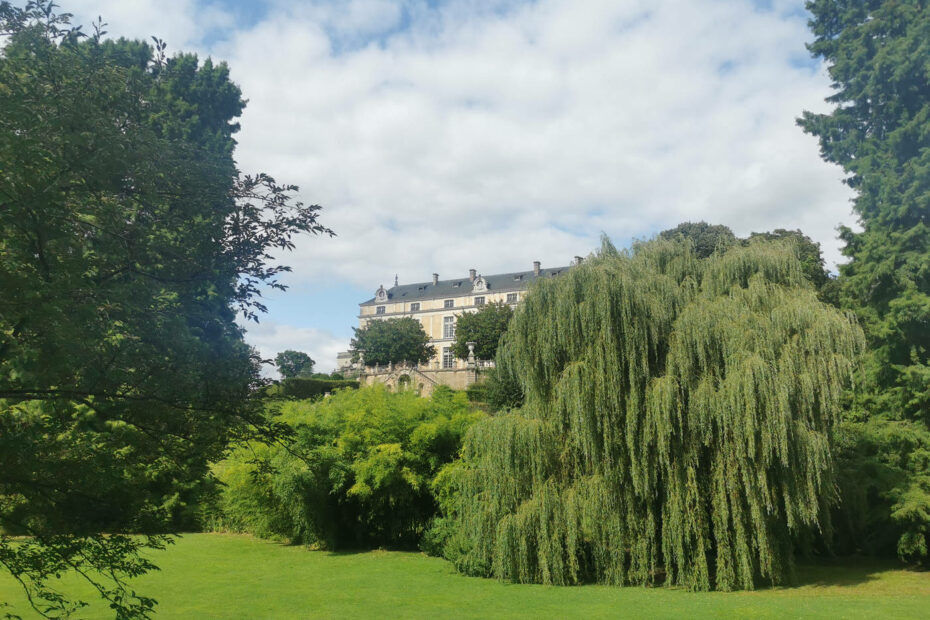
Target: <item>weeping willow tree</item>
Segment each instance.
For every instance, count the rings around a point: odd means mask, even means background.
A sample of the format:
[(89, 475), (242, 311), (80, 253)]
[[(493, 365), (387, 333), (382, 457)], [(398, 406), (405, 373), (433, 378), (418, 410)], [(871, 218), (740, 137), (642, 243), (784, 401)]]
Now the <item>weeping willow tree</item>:
[(701, 590), (751, 588), (759, 578), (776, 583), (790, 580), (796, 547), (813, 533), (830, 530), (828, 507), (835, 495), (831, 466), (832, 429), (837, 419), (839, 398), (864, 344), (861, 332), (848, 316), (818, 301), (791, 246), (762, 241), (699, 260), (687, 243), (658, 240), (638, 245), (632, 252), (619, 253), (606, 240), (599, 254), (559, 279), (541, 282), (518, 311), (499, 353), (498, 364), (522, 384), (526, 399), (522, 409), (480, 422), (468, 433), (461, 460), (449, 477), (456, 492), (447, 507), (452, 533), (445, 550), (463, 572), (515, 581), (565, 585), (587, 580), (615, 584), (675, 584)]

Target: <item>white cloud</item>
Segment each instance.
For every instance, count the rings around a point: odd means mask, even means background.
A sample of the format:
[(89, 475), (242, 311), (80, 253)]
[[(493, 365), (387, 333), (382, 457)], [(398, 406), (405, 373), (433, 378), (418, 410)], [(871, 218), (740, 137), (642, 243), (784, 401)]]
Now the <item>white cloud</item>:
[(363, 42), (365, 38), (385, 33), (395, 28), (401, 20), (403, 13), (403, 3), (395, 0), (343, 0), (339, 2), (326, 2), (314, 1), (295, 4), (290, 2), (277, 4), (279, 9), (289, 11), (294, 19), (321, 25), (340, 44), (356, 45)]
[(110, 36), (141, 39), (150, 42), (152, 35), (168, 42), (168, 52), (187, 51), (205, 51), (202, 43), (207, 34), (216, 29), (229, 30), (235, 26), (233, 16), (218, 4), (193, 0), (63, 0), (61, 10), (75, 14), (73, 23), (83, 25), (83, 32), (92, 33), (91, 23), (101, 16), (106, 25), (105, 29)]
[[(425, 281), (435, 270), (445, 277), (464, 275), (471, 266), (486, 274), (527, 267), (533, 259), (554, 267), (595, 248), (602, 230), (620, 245), (688, 220), (727, 224), (739, 235), (777, 228), (800, 228), (822, 244), (830, 265), (841, 259), (835, 225), (852, 223), (849, 190), (840, 183), (841, 170), (820, 160), (816, 139), (803, 134), (794, 121), (805, 110), (825, 111), (830, 82), (823, 69), (812, 70), (803, 44), (811, 39), (801, 1), (776, 0), (771, 10), (758, 9), (752, 1), (541, 0), (524, 3), (455, 0), (431, 9), (426, 0), (361, 0), (297, 3), (273, 0), (261, 20), (236, 24), (224, 33), (230, 16), (216, 5), (146, 0), (131, 2), (77, 0), (76, 4), (104, 14), (114, 33), (165, 36), (171, 49), (203, 48), (228, 62), (249, 103), (243, 117), (237, 158), (245, 171), (266, 170), (282, 181), (299, 184), (304, 202), (323, 204), (322, 221), (339, 233), (337, 239), (304, 238), (287, 261), (296, 268), (287, 280), (297, 288), (339, 281), (373, 290), (379, 283)], [(204, 43), (204, 28), (214, 31), (210, 45)]]
[[(278, 10), (252, 29), (235, 33), (220, 49), (250, 101), (243, 119), (239, 157), (246, 169), (266, 169), (302, 187), (304, 200), (324, 204), (323, 220), (340, 234), (336, 240), (307, 239), (299, 244), (294, 281), (313, 282), (322, 272), (371, 289), (399, 273), (403, 282), (426, 280), (434, 270), (451, 277), (473, 266), (486, 273), (526, 267), (534, 258), (554, 266), (593, 248), (602, 229), (621, 244), (689, 219), (728, 224), (739, 234), (781, 227), (800, 228), (823, 244), (830, 263), (840, 259), (834, 226), (851, 222), (848, 190), (839, 183), (841, 171), (820, 161), (816, 141), (794, 125), (803, 109), (823, 110), (829, 79), (796, 61), (805, 57), (804, 42), (810, 38), (803, 16), (782, 14), (800, 5), (785, 4), (776, 11), (756, 11), (749, 2), (565, 2), (549, 0), (508, 11), (475, 10), (457, 2), (378, 42), (336, 54), (331, 24), (335, 14), (357, 29), (349, 5), (326, 12)], [(387, 12), (381, 31), (394, 27), (397, 13)]]
[[(256, 348), (264, 359), (273, 359), (280, 352), (286, 350), (295, 350), (307, 353), (315, 362), (315, 371), (328, 372), (336, 368), (336, 357), (337, 353), (348, 349), (348, 342), (344, 339), (338, 338), (329, 331), (281, 324), (273, 321), (265, 321), (258, 324), (249, 322), (245, 325), (247, 342)], [(264, 367), (264, 375), (277, 377), (277, 372), (271, 364)]]

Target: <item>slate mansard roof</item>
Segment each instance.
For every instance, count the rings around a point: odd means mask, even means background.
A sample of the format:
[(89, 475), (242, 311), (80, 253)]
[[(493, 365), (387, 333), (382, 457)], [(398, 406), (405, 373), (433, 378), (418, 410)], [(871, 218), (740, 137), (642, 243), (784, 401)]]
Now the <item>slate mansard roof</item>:
[(395, 286), (387, 289), (387, 300), (378, 301), (374, 297), (359, 305), (367, 306), (406, 301), (415, 301), (457, 297), (465, 295), (480, 295), (501, 292), (519, 291), (527, 288), (529, 284), (538, 279), (557, 276), (567, 271), (570, 267), (566, 266), (540, 270), (537, 276), (534, 270), (484, 276), (480, 275), (486, 283), (486, 290), (473, 291), (474, 284), (468, 275), (460, 279), (440, 280), (435, 284), (431, 281), (427, 282)]

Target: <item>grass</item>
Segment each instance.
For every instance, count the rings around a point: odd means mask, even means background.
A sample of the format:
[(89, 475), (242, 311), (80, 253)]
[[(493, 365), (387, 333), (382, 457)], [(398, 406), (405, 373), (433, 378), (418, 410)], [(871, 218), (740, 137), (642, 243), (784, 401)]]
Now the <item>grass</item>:
[[(799, 575), (802, 586), (730, 593), (693, 593), (677, 589), (591, 586), (561, 588), (531, 585), (516, 585), (458, 575), (447, 562), (415, 553), (377, 551), (341, 554), (313, 551), (237, 535), (201, 534), (184, 536), (172, 548), (154, 555), (162, 570), (136, 580), (138, 590), (159, 600), (157, 618), (360, 618), (388, 616), (394, 618), (561, 618), (566, 617), (683, 618), (930, 618), (930, 573), (904, 571), (891, 565), (851, 562), (802, 566)], [(0, 601), (10, 602), (24, 618), (33, 617), (16, 585), (8, 575), (0, 574)], [(98, 604), (82, 612), (81, 618), (109, 618), (107, 610)], [(70, 589), (92, 602), (91, 592), (79, 588)], [(67, 582), (62, 586), (76, 588), (78, 582)]]

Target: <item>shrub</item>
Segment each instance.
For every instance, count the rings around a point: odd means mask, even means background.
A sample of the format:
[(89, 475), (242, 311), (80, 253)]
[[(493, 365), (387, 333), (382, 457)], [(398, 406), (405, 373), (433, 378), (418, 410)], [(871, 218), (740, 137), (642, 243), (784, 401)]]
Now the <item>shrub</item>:
[(469, 401), (475, 403), (487, 403), (487, 385), (483, 382), (478, 382), (470, 385), (465, 389), (465, 393)]
[(353, 380), (344, 380), (325, 378), (294, 377), (283, 381), (279, 383), (276, 390), (270, 391), (270, 395), (293, 399), (311, 399), (326, 393), (331, 393), (339, 389), (358, 389), (360, 382)]
[(381, 385), (352, 390), (343, 390), (324, 400), (284, 403), (280, 420), (295, 428), (296, 438), (290, 446), (242, 446), (214, 470), (225, 486), (219, 505), (221, 515), (217, 527), (269, 537), (279, 536), (297, 543), (314, 544), (331, 549), (382, 546), (414, 548), (438, 509), (431, 485), (438, 470), (457, 456), (465, 430), (483, 415), (468, 403), (464, 393), (456, 393), (444, 387), (437, 388), (429, 400), (410, 392), (392, 393)]

